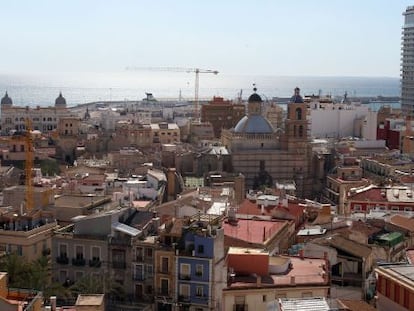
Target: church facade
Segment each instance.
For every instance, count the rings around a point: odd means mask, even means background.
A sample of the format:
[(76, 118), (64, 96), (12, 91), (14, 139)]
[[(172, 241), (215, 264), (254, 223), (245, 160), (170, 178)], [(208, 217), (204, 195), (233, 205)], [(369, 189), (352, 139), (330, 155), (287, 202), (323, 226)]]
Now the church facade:
[(247, 115), (241, 119), (235, 127), (229, 130), (224, 130), (221, 137), (223, 145), (227, 147), (231, 155), (233, 171), (237, 173), (241, 173), (245, 176), (247, 189), (255, 189), (265, 186), (274, 186), (276, 182), (281, 183), (286, 181), (295, 183), (296, 193), (299, 197), (311, 197), (313, 181), (312, 174), (312, 148), (310, 142), (307, 106), (300, 94), (300, 89), (296, 88), (288, 106), (287, 118), (282, 128), (273, 128), (271, 124), (263, 115), (263, 101), (256, 91), (249, 97)]

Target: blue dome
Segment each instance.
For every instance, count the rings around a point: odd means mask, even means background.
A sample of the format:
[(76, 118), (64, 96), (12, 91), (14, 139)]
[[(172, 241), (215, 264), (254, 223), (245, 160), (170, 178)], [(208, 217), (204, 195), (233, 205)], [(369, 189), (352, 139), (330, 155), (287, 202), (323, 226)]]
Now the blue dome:
[(271, 125), (268, 120), (266, 120), (263, 116), (259, 115), (252, 115), (250, 116), (246, 116), (241, 119), (237, 124), (234, 130), (236, 133), (257, 134), (270, 134), (274, 132), (274, 131)]
[(7, 91), (4, 96), (1, 100), (1, 105), (7, 105), (11, 106), (12, 104), (12, 99), (9, 97)]
[(63, 98), (61, 91), (59, 95), (56, 99), (55, 102), (55, 106), (62, 107), (66, 107), (66, 101), (64, 97)]

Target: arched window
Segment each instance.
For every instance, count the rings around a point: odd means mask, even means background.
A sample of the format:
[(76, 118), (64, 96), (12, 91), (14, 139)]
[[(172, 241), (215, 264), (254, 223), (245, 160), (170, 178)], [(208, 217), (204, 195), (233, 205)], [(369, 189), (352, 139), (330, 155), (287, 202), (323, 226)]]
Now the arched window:
[(295, 115), (296, 113), (296, 120), (302, 120), (302, 109), (300, 108), (296, 108)]

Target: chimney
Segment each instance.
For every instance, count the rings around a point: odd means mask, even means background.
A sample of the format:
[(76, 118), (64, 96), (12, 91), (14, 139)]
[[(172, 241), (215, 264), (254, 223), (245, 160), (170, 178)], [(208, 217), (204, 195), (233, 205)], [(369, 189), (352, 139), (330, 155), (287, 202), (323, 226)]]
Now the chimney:
[(57, 300), (56, 296), (50, 296), (51, 311), (56, 311), (57, 307), (56, 306), (56, 298)]

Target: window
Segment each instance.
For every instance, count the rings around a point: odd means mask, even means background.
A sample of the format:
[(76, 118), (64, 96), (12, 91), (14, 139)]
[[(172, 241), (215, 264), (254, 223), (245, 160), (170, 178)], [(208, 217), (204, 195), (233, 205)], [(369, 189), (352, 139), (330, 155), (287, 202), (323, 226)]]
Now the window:
[(262, 297), (262, 302), (266, 302), (267, 301), (267, 297), (268, 296), (264, 295)]
[(197, 297), (201, 297), (205, 296), (203, 294), (203, 286), (197, 286), (196, 289), (196, 295)]
[(59, 256), (62, 257), (67, 257), (67, 245), (65, 244), (59, 244)]
[(204, 252), (204, 245), (198, 245), (198, 253), (203, 254)]
[(152, 258), (153, 256), (153, 249), (151, 248), (147, 248), (146, 251), (146, 255), (148, 258)]
[(169, 261), (168, 257), (161, 257), (161, 273), (168, 273), (169, 269)]
[(136, 261), (142, 261), (144, 258), (144, 249), (141, 247), (137, 247), (136, 250)]
[(75, 248), (76, 259), (83, 259), (84, 255), (83, 257), (83, 246), (79, 245), (76, 245)]
[(300, 108), (296, 108), (295, 115), (296, 120), (302, 120), (302, 109)]
[(163, 295), (168, 296), (169, 294), (169, 280), (167, 279), (161, 279), (161, 285), (160, 294)]
[(188, 264), (181, 264), (180, 267), (180, 278), (183, 279), (188, 279), (190, 278), (191, 268), (190, 270), (190, 265)]
[(142, 264), (139, 264), (134, 266), (134, 279), (137, 280), (144, 280), (144, 268)]
[(357, 204), (355, 204), (353, 208), (354, 211), (361, 211), (362, 207), (361, 209), (361, 205)]
[(22, 250), (22, 246), (21, 245), (17, 245), (17, 255), (22, 256), (23, 254)]
[(188, 298), (190, 295), (190, 286), (187, 284), (180, 284), (180, 289), (179, 294), (185, 298)]
[(100, 247), (92, 247), (92, 260), (94, 260), (99, 261), (100, 259)]
[(203, 265), (199, 264), (196, 265), (196, 269), (195, 273), (196, 275), (201, 277), (203, 274)]
[(147, 273), (148, 277), (152, 277), (153, 275), (153, 265), (147, 265)]

